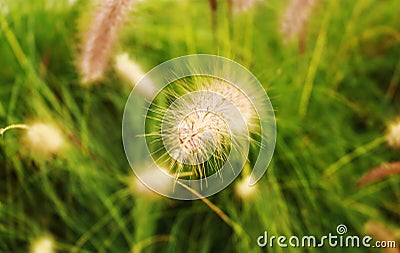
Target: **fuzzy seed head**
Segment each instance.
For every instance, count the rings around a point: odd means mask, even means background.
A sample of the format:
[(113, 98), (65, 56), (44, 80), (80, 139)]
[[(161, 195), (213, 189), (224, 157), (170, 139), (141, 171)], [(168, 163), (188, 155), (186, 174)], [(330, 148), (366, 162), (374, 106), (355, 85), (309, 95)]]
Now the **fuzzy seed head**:
[(29, 127), (27, 134), (27, 141), (31, 148), (39, 153), (45, 154), (56, 153), (60, 149), (64, 142), (64, 140), (60, 130), (55, 127), (54, 126), (42, 123), (36, 123)]
[(115, 57), (115, 68), (120, 75), (125, 79), (135, 85), (145, 74), (141, 68), (139, 64), (130, 59), (128, 54), (127, 53), (123, 53), (118, 55)]
[[(169, 185), (169, 181), (165, 181), (165, 178), (156, 176), (160, 173), (161, 168), (153, 167), (155, 168), (148, 168), (147, 170), (140, 174), (140, 178), (144, 181), (147, 182), (151, 181), (153, 186), (156, 185), (157, 190), (158, 189), (168, 189)], [(143, 182), (139, 180), (137, 176), (132, 175), (132, 176), (129, 182), (129, 188), (133, 194), (146, 197), (147, 198), (151, 199), (155, 199), (159, 197), (159, 195), (154, 192), (147, 187)]]
[(79, 64), (79, 69), (81, 73), (83, 84), (90, 84), (102, 79), (105, 71), (107, 67), (110, 55), (116, 41), (118, 34), (118, 32), (133, 0), (103, 0), (99, 6), (95, 9), (91, 23), (87, 31), (83, 35), (83, 39)]
[(223, 113), (219, 107), (226, 106), (227, 100), (223, 101), (223, 98), (215, 93), (203, 92), (196, 92), (175, 101), (175, 102), (166, 113), (163, 128), (163, 139), (166, 148), (174, 159), (184, 164), (197, 165), (206, 161), (216, 152), (222, 152), (226, 141), (230, 136), (229, 129), (225, 122)]
[(397, 121), (390, 124), (389, 124), (388, 128), (388, 132), (386, 136), (387, 142), (389, 146), (398, 149), (400, 149), (400, 119), (397, 120)]
[(239, 89), (224, 81), (220, 80), (216, 80), (213, 82), (211, 82), (205, 85), (203, 89), (209, 91), (214, 92), (222, 96), (226, 99), (230, 101), (237, 109), (245, 120), (246, 124), (251, 125), (257, 117), (257, 114), (249, 98)]
[(40, 238), (39, 238), (33, 242), (30, 249), (30, 253), (53, 253), (55, 252), (54, 245), (54, 240), (49, 236), (44, 236)]
[(237, 196), (242, 199), (246, 199), (252, 196), (257, 191), (257, 187), (256, 185), (252, 186), (249, 186), (249, 184), (250, 176), (249, 176), (242, 179), (236, 183), (234, 191)]
[(193, 83), (178, 82), (178, 87), (184, 90), (185, 94), (181, 96), (177, 93), (175, 88), (166, 91), (173, 102), (166, 108), (157, 109), (157, 121), (161, 122), (161, 137), (164, 148), (172, 159), (168, 164), (176, 169), (178, 167), (178, 174), (188, 174), (181, 170), (185, 165), (191, 166), (189, 170), (192, 170), (192, 175), (205, 176), (211, 171), (215, 172), (222, 167), (226, 160), (229, 156), (231, 148), (235, 145), (237, 151), (237, 140), (248, 140), (248, 129), (252, 124), (257, 115), (252, 104), (247, 96), (237, 87), (222, 80), (206, 77), (196, 77)]
[(283, 20), (281, 24), (281, 32), (284, 36), (287, 43), (289, 41), (300, 34), (305, 32), (306, 26), (313, 7), (316, 1), (314, 0), (291, 0), (289, 4), (286, 9)]
[[(115, 56), (115, 69), (119, 76), (127, 81), (132, 84), (132, 85), (139, 93), (144, 95), (150, 98), (156, 93), (156, 89), (154, 83), (147, 77), (146, 77), (144, 72), (139, 64), (129, 58), (129, 56), (126, 52)], [(141, 79), (143, 83), (141, 85), (137, 85)]]

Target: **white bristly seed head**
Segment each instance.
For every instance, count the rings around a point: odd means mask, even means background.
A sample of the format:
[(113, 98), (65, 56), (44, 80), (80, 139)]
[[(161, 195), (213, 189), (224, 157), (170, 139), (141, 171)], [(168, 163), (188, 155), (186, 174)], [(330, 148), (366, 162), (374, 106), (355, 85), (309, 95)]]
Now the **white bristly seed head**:
[(239, 198), (244, 199), (251, 197), (257, 190), (257, 185), (251, 186), (249, 186), (249, 184), (250, 176), (247, 176), (236, 183), (234, 189), (235, 193)]
[[(134, 195), (143, 196), (146, 198), (151, 199), (156, 199), (160, 196), (151, 190), (141, 181), (139, 179), (136, 175), (132, 175), (129, 179), (128, 186), (130, 190)], [(161, 168), (155, 167), (150, 167), (152, 168), (147, 168), (144, 172), (140, 174), (140, 178), (144, 181), (146, 182), (151, 181), (154, 186), (155, 184), (157, 189), (168, 189), (169, 185), (168, 181), (164, 180), (167, 178), (157, 176), (160, 172)]]
[[(247, 140), (248, 136), (248, 129), (253, 123), (257, 116), (254, 108), (248, 97), (238, 88), (222, 80), (203, 77), (194, 79), (194, 84), (179, 83), (179, 87), (185, 89), (185, 95), (181, 96), (177, 95), (174, 90), (170, 91), (170, 96), (173, 97), (173, 103), (166, 109), (161, 109), (157, 111), (158, 115), (158, 121), (162, 122), (161, 133), (163, 144), (169, 155), (174, 160), (169, 162), (170, 166), (177, 166), (190, 165), (192, 169), (192, 175), (207, 176), (207, 172), (203, 164), (207, 162), (214, 172), (218, 171), (229, 155), (230, 150), (236, 143), (232, 143), (233, 137), (241, 139)], [(185, 172), (178, 169), (177, 176)]]
[(35, 123), (29, 127), (27, 134), (27, 141), (30, 148), (39, 153), (46, 154), (52, 154), (57, 153), (63, 144), (64, 140), (61, 132), (59, 129), (52, 125), (41, 123)]
[(253, 106), (250, 100), (241, 90), (234, 86), (222, 80), (214, 80), (204, 85), (203, 89), (209, 91), (214, 92), (222, 96), (233, 104), (240, 113), (243, 118), (248, 125), (252, 125), (257, 118), (257, 115)]
[(30, 253), (53, 253), (55, 252), (54, 245), (54, 240), (49, 236), (45, 236), (38, 238), (32, 242), (30, 249)]
[(398, 120), (394, 122), (389, 124), (388, 129), (388, 131), (386, 137), (387, 142), (389, 146), (398, 149), (400, 149), (400, 119), (398, 119)]
[[(115, 56), (115, 65), (114, 67), (116, 71), (121, 77), (127, 81), (134, 87), (137, 92), (150, 98), (156, 93), (156, 88), (152, 81), (147, 77), (145, 75), (140, 65), (134, 61), (130, 59), (128, 53), (123, 53)], [(137, 85), (141, 79), (143, 81), (142, 85)]]

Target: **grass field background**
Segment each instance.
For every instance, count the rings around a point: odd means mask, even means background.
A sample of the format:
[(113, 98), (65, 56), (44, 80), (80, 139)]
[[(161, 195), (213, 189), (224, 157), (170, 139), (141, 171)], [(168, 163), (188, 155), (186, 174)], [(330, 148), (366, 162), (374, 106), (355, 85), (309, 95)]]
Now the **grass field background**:
[(381, 230), (377, 225), (366, 231), (366, 224), (371, 221), (384, 225), (398, 241), (400, 237), (400, 177), (395, 175), (358, 188), (357, 182), (366, 172), (383, 163), (399, 161), (399, 150), (388, 147), (385, 137), (388, 125), (400, 115), (400, 22), (398, 0), (375, 1), (371, 0), (318, 0), (309, 16), (302, 49), (297, 37), (287, 42), (280, 32), (280, 25), (288, 2), (276, 0), (259, 1), (254, 7), (242, 12), (231, 12), (227, 1), (218, 1), (214, 26), (209, 1), (192, 0), (172, 1), (165, 0), (143, 1), (128, 15), (112, 54), (126, 52), (146, 71), (169, 59), (188, 54), (200, 53), (215, 54), (233, 59), (247, 68), (260, 80), (271, 99), (277, 118), (277, 146), (270, 166), (251, 197), (241, 199), (235, 191), (239, 178), (230, 187), (209, 199), (225, 213), (236, 225), (227, 224), (208, 206), (201, 201), (176, 201), (135, 190), (135, 178), (124, 154), (121, 136), (122, 113), (132, 87), (116, 74), (111, 62), (104, 79), (96, 85), (88, 87), (81, 84), (76, 64), (79, 57), (80, 39), (93, 9), (93, 3), (79, 0), (74, 3), (52, 0), (0, 0), (0, 127), (21, 123), (45, 122), (57, 126), (63, 134), (67, 147), (55, 155), (44, 157), (26, 144), (24, 129), (10, 129), (0, 138), (0, 252), (27, 252), (38, 237), (51, 236), (56, 252), (322, 252), (386, 252), (378, 249), (352, 248), (259, 248), (256, 239), (266, 231), (271, 235), (310, 235), (321, 236), (336, 232), (338, 224), (346, 224), (349, 235), (379, 234)]

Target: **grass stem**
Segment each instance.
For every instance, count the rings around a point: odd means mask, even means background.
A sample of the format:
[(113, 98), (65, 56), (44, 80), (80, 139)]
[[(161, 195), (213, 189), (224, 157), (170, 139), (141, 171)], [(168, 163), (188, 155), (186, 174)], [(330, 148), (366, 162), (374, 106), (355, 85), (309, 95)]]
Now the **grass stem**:
[(2, 135), (7, 131), (13, 129), (29, 129), (29, 126), (24, 124), (12, 124), (14, 125), (10, 125), (4, 128), (1, 128), (0, 131), (0, 135)]

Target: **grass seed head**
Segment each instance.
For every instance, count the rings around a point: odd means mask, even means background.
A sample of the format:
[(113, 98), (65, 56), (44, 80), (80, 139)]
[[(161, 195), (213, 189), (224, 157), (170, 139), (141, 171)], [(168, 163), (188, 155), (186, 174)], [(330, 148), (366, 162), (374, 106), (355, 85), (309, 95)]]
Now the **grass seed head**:
[(291, 40), (296, 36), (298, 36), (305, 32), (306, 27), (313, 7), (315, 3), (315, 0), (291, 0), (289, 4), (286, 9), (283, 19), (281, 23), (281, 32), (284, 36), (285, 43)]
[[(128, 185), (129, 189), (133, 194), (137, 196), (141, 196), (149, 199), (154, 200), (159, 198), (159, 195), (153, 191), (148, 188), (136, 175), (132, 175), (129, 179)], [(147, 169), (147, 170), (140, 174), (140, 178), (144, 181), (147, 182), (151, 181), (153, 185), (154, 185), (158, 186), (155, 188), (163, 190), (162, 189), (166, 191), (170, 186), (168, 181), (165, 181), (165, 178), (156, 176), (163, 169), (156, 167), (152, 167)]]
[[(150, 78), (146, 76), (140, 65), (134, 61), (130, 59), (128, 53), (123, 53), (115, 56), (115, 63), (114, 67), (119, 76), (128, 82), (134, 87), (137, 92), (149, 98), (156, 94), (156, 88), (154, 84)], [(141, 84), (137, 85), (140, 81), (141, 79)]]
[(126, 53), (121, 53), (123, 54), (118, 54), (115, 58), (115, 68), (118, 73), (123, 78), (132, 83), (132, 86), (136, 85), (138, 82), (145, 74), (142, 69), (141, 66), (129, 58), (129, 55)]
[(400, 119), (399, 119), (394, 122), (389, 124), (388, 129), (387, 136), (386, 134), (387, 144), (391, 147), (392, 147), (396, 149), (400, 149)]
[(53, 253), (55, 252), (54, 245), (54, 239), (49, 236), (45, 236), (38, 238), (32, 242), (30, 249), (30, 253)]
[(81, 46), (81, 55), (78, 63), (83, 85), (89, 85), (102, 79), (108, 64), (110, 55), (118, 36), (118, 32), (128, 12), (130, 6), (133, 0), (103, 0), (97, 8), (95, 8), (92, 19), (88, 28), (83, 34), (83, 40)]
[(27, 141), (30, 147), (35, 151), (42, 154), (52, 154), (57, 153), (63, 144), (64, 143), (64, 139), (60, 130), (52, 125), (41, 123), (35, 123), (29, 127), (27, 134)]
[(251, 186), (249, 186), (250, 176), (246, 176), (248, 177), (245, 177), (236, 183), (235, 186), (234, 191), (237, 196), (242, 199), (246, 199), (254, 195), (257, 190), (257, 185)]
[(155, 109), (157, 121), (161, 124), (160, 139), (168, 153), (169, 159), (169, 165), (177, 176), (184, 175), (189, 175), (187, 170), (191, 170), (191, 175), (195, 175), (201, 178), (205, 177), (212, 173), (218, 172), (229, 156), (230, 148), (238, 143), (232, 143), (232, 137), (238, 137), (244, 139), (248, 138), (248, 132), (238, 122), (241, 117), (246, 124), (251, 125), (254, 119), (257, 115), (252, 104), (246, 95), (236, 87), (222, 80), (208, 77), (196, 77), (191, 83), (187, 83), (183, 80), (178, 81), (177, 87), (183, 90), (185, 94), (181, 95), (177, 94), (177, 89), (173, 88), (166, 91), (167, 95), (171, 98), (172, 103), (167, 105), (163, 108)]

